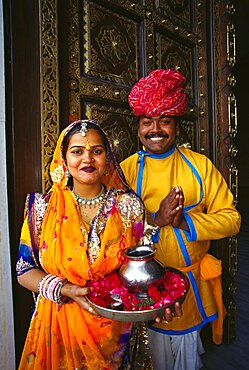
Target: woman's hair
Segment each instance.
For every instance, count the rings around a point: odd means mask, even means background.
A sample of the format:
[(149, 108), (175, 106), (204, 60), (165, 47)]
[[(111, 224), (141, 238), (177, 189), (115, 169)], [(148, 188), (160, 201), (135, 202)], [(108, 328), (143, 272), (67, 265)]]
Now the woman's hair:
[[(70, 139), (75, 133), (80, 132), (81, 126), (81, 122), (79, 121), (65, 136), (62, 142), (62, 155), (65, 161), (66, 161), (66, 154), (68, 147)], [(107, 156), (108, 154), (108, 147), (109, 147), (107, 138), (104, 133), (98, 125), (93, 123), (89, 121), (87, 124), (87, 130), (89, 129), (93, 129), (97, 131), (103, 142), (105, 149)]]

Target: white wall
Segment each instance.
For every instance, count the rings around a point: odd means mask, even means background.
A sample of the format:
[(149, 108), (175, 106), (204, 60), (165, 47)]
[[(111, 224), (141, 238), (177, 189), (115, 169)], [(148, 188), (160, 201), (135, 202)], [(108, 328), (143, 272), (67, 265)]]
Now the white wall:
[(3, 7), (2, 0), (0, 0), (0, 139), (0, 204), (0, 370), (15, 370), (15, 364), (14, 333), (13, 306), (11, 276), (10, 252), (9, 237), (8, 218), (7, 195), (6, 160), (5, 123), (5, 89), (4, 56), (3, 18)]

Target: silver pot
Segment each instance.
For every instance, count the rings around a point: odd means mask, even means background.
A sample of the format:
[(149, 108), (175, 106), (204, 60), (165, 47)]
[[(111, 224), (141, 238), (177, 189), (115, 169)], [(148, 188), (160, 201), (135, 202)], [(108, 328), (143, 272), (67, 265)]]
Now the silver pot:
[(125, 249), (122, 253), (125, 259), (119, 270), (119, 275), (121, 283), (131, 292), (136, 294), (140, 298), (148, 298), (148, 289), (151, 285), (155, 286), (159, 285), (162, 281), (165, 274), (165, 269), (161, 263), (153, 257), (155, 256), (156, 250), (155, 248), (149, 245), (139, 245)]

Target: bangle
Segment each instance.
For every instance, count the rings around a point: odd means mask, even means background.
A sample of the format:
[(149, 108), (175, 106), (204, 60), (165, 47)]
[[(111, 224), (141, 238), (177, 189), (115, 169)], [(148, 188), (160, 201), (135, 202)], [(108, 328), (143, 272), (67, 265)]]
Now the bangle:
[(58, 277), (54, 277), (54, 278), (50, 283), (48, 288), (47, 295), (48, 299), (52, 301), (55, 301), (54, 296), (54, 292), (58, 284), (61, 280), (62, 279)]
[(61, 295), (61, 290), (63, 286), (67, 284), (68, 280), (66, 279), (61, 280), (63, 279), (61, 279), (57, 284), (54, 290), (53, 295), (54, 300), (57, 304), (61, 304), (65, 302), (65, 298), (64, 300)]
[(48, 292), (50, 283), (53, 281), (54, 277), (54, 276), (50, 274), (48, 275), (47, 275), (46, 279), (44, 279), (41, 289), (41, 294), (43, 297), (48, 299)]
[(38, 285), (38, 295), (41, 295), (42, 285), (46, 277), (45, 275), (39, 282)]
[(62, 298), (61, 295), (61, 291), (62, 287), (69, 281), (67, 279), (63, 279), (54, 275), (50, 274), (48, 274), (41, 279), (38, 285), (38, 294), (44, 298), (59, 304), (66, 303), (69, 299), (65, 298), (67, 297)]
[(45, 276), (40, 280), (40, 281), (38, 285), (38, 294), (46, 298), (46, 296), (47, 284), (53, 279), (53, 275), (49, 274)]

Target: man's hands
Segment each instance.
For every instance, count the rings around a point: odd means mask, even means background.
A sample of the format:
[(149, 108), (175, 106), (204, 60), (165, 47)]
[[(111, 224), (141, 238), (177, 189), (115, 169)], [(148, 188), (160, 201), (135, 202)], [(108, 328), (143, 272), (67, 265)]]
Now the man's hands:
[[(174, 304), (174, 310), (169, 309), (171, 308), (166, 308), (164, 312), (164, 319), (166, 322), (170, 322), (172, 321), (174, 317), (179, 318), (182, 316), (182, 306), (179, 301)], [(158, 323), (160, 323), (162, 320), (162, 318), (159, 318), (159, 317), (154, 320)]]
[(179, 186), (177, 186), (170, 191), (170, 192), (161, 202), (158, 212), (156, 213), (155, 222), (159, 227), (162, 227), (170, 224), (175, 227), (187, 230), (189, 230), (183, 214), (184, 198), (183, 189)]

